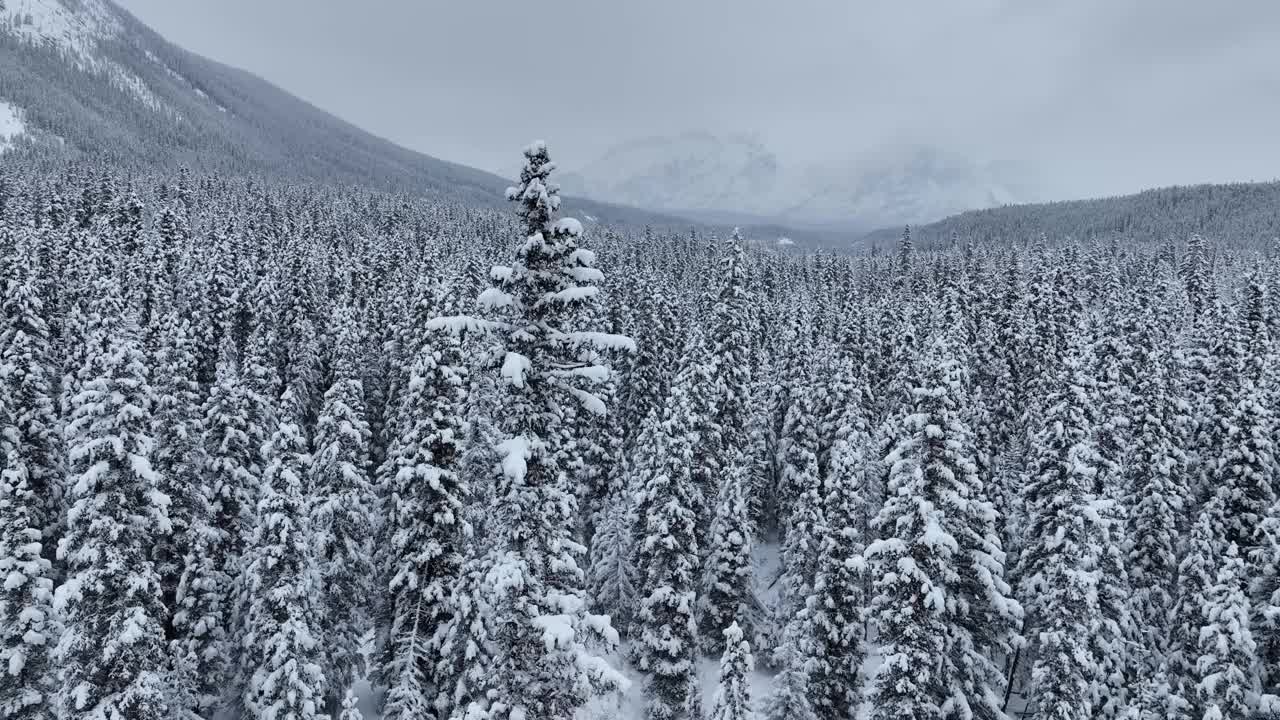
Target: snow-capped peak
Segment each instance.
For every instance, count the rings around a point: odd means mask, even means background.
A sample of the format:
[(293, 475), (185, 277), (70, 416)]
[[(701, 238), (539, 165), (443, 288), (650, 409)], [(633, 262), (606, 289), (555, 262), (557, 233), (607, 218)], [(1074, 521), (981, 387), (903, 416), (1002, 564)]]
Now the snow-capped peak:
[(121, 30), (121, 25), (105, 0), (7, 0), (0, 24), (11, 33), (28, 41), (39, 44), (50, 44), (72, 56), (79, 62), (94, 65), (98, 41), (116, 36)]
[(774, 217), (787, 222), (875, 226), (932, 221), (962, 211), (1012, 203), (1020, 197), (991, 167), (929, 145), (894, 146), (822, 167), (786, 166), (756, 138), (738, 136), (722, 138), (707, 132), (691, 132), (669, 137), (657, 137), (623, 143), (579, 171), (566, 173), (561, 179), (565, 192), (655, 210), (742, 214)]

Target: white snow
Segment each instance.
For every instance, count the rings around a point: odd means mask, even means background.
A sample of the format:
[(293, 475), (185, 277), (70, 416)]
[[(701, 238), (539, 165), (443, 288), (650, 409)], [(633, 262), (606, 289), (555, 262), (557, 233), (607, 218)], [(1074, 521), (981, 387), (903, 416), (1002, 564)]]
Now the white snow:
[(527, 461), (532, 453), (531, 446), (527, 438), (521, 436), (508, 439), (498, 444), (497, 449), (501, 456), (504, 475), (516, 483), (521, 485), (527, 472)]
[(29, 43), (52, 47), (64, 52), (74, 66), (82, 70), (106, 73), (113, 85), (133, 95), (150, 108), (157, 111), (162, 109), (161, 103), (141, 79), (116, 62), (102, 59), (98, 52), (98, 42), (118, 36), (122, 28), (108, 3), (103, 0), (79, 0), (75, 3), (69, 3), (64, 0), (9, 0), (6, 11), (0, 14), (0, 32), (7, 32)]
[(795, 241), (790, 238), (786, 237), (779, 237), (776, 242), (776, 245), (786, 247), (795, 245)]
[(501, 370), (501, 376), (506, 379), (512, 387), (523, 388), (525, 384), (525, 377), (531, 366), (530, 359), (520, 353), (508, 352), (505, 357)]
[(575, 388), (570, 388), (569, 390), (587, 411), (597, 416), (602, 417), (607, 416), (607, 406), (597, 395)]
[(513, 296), (499, 289), (491, 287), (482, 292), (477, 299), (477, 303), (479, 307), (493, 309), (510, 307), (515, 304)]
[(16, 139), (26, 131), (18, 108), (8, 103), (0, 101), (0, 153), (13, 148)]
[(97, 67), (95, 53), (99, 40), (112, 38), (122, 29), (105, 0), (81, 0), (73, 5), (59, 0), (9, 0), (1, 29), (30, 42), (40, 44), (48, 43), (72, 56), (82, 66)]
[(553, 339), (562, 340), (577, 346), (591, 346), (602, 351), (635, 352), (636, 348), (635, 341), (627, 336), (598, 332), (584, 332), (558, 333)]
[(583, 226), (577, 219), (569, 217), (565, 217), (556, 222), (553, 230), (556, 235), (568, 235), (574, 237), (580, 237), (583, 233)]

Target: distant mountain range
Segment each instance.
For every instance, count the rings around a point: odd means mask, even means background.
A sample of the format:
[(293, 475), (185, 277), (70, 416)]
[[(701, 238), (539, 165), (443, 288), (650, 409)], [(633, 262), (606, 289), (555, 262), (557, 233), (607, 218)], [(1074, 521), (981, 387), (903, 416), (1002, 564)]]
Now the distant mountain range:
[(701, 131), (627, 142), (610, 150), (597, 160), (561, 177), (566, 191), (604, 201), (633, 205), (718, 222), (739, 220), (764, 221), (815, 227), (872, 228), (905, 223), (930, 222), (961, 211), (1000, 206), (1030, 199), (1026, 184), (1011, 179), (1011, 174), (935, 147), (913, 146), (889, 148), (829, 166), (788, 166), (757, 139), (744, 136), (720, 136)]
[[(264, 175), (440, 196), (471, 204), (501, 205), (507, 179), (399, 147), (317, 108), (251, 74), (208, 60), (171, 44), (109, 0), (0, 0), (0, 172), (16, 163), (100, 158), (134, 171), (186, 166), (198, 171)], [(1038, 199), (1012, 172), (928, 146), (899, 147), (822, 167), (790, 167), (755, 138), (692, 132), (624, 143), (590, 164), (558, 174), (568, 196), (564, 209), (588, 222), (687, 227), (690, 220), (717, 226), (742, 225), (752, 239), (777, 248), (845, 247), (885, 249), (896, 241), (902, 223), (922, 224), (916, 235), (922, 248), (948, 242), (951, 236), (1003, 243), (1025, 242), (1043, 231), (1088, 239), (1117, 233), (1151, 243), (1195, 232), (1252, 238), (1262, 246), (1280, 234), (1278, 184), (1170, 188), (1125, 198), (1017, 207), (998, 207)]]

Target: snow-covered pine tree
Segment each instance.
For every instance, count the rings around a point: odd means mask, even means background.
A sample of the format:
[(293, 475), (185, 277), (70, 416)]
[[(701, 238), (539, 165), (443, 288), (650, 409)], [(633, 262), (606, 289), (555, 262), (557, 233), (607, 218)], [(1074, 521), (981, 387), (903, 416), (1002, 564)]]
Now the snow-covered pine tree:
[(1003, 579), (1004, 556), (995, 529), (995, 516), (976, 471), (973, 434), (964, 421), (966, 409), (965, 371), (956, 358), (946, 335), (929, 340), (910, 381), (909, 408), (895, 446), (885, 461), (890, 467), (889, 498), (872, 525), (882, 538), (870, 543), (866, 551), (875, 594), (869, 607), (882, 639), (885, 661), (875, 680), (870, 699), (873, 717), (879, 720), (952, 715), (980, 718), (1001, 718), (1004, 681), (995, 660), (1009, 649), (1023, 612)]
[(732, 623), (722, 631), (724, 651), (721, 660), (718, 683), (712, 710), (707, 720), (749, 720), (752, 716), (749, 677), (754, 668), (749, 642), (745, 639), (743, 631), (736, 623)]
[[(787, 636), (797, 637), (805, 633), (790, 626), (794, 623), (808, 623), (803, 610), (812, 591), (819, 560), (819, 548), (826, 532), (823, 514), (823, 490), (818, 461), (817, 408), (808, 400), (813, 383), (805, 382), (809, 387), (799, 395), (789, 414), (793, 420), (788, 425), (790, 433), (783, 451), (783, 497), (781, 501), (787, 516), (784, 524), (785, 534), (781, 550), (781, 574), (777, 581), (778, 593), (771, 620), (770, 647), (775, 653), (768, 659), (779, 668)], [(793, 647), (784, 652), (794, 658), (801, 658), (802, 654)]]
[(1128, 573), (1133, 591), (1132, 605), (1135, 621), (1142, 627), (1148, 670), (1164, 662), (1168, 649), (1169, 623), (1174, 608), (1179, 546), (1193, 498), (1188, 476), (1187, 458), (1181, 444), (1182, 388), (1174, 374), (1175, 360), (1156, 347), (1154, 342), (1146, 342), (1141, 350), (1146, 370), (1139, 380), (1136, 392), (1137, 417), (1133, 430), (1134, 444), (1125, 463), (1128, 496), (1125, 503), (1129, 509), (1129, 529), (1126, 546)]
[(352, 688), (348, 688), (345, 693), (342, 703), (342, 709), (338, 716), (338, 720), (364, 720), (364, 716), (358, 705), (358, 698)]
[[(752, 348), (748, 314), (751, 297), (748, 285), (746, 258), (741, 233), (735, 229), (726, 241), (722, 253), (722, 277), (718, 297), (713, 307), (714, 329), (710, 345), (711, 374), (715, 382), (710, 394), (710, 407), (714, 408), (714, 425), (718, 430), (718, 447), (707, 447), (708, 451), (718, 454), (721, 476), (742, 471), (746, 446), (751, 394)], [(719, 484), (708, 490), (715, 493)]]
[(1045, 416), (1033, 437), (1023, 500), (1030, 514), (1026, 546), (1020, 559), (1021, 591), (1027, 614), (1027, 635), (1031, 640), (1032, 676), (1029, 700), (1043, 716), (1064, 720), (1093, 718), (1093, 687), (1102, 680), (1099, 666), (1090, 647), (1091, 626), (1099, 614), (1097, 558), (1101, 518), (1096, 508), (1095, 479), (1101, 461), (1094, 445), (1090, 409), (1092, 382), (1087, 372), (1088, 348), (1079, 342), (1066, 359), (1059, 385), (1045, 400)]
[[(840, 720), (850, 717), (859, 700), (862, 683), (861, 671), (864, 658), (863, 640), (865, 632), (866, 579), (864, 554), (870, 517), (866, 483), (866, 459), (864, 454), (871, 441), (859, 408), (845, 415), (832, 454), (831, 466), (824, 484), (824, 527), (813, 590), (806, 609), (812, 620), (812, 643), (807, 659), (811, 666), (809, 684), (814, 709), (821, 720)], [(845, 401), (856, 409), (861, 398), (850, 395)]]
[(1130, 716), (1136, 720), (1184, 720), (1189, 717), (1186, 705), (1176, 693), (1168, 678), (1167, 668), (1162, 665), (1153, 674), (1142, 677), (1134, 693), (1133, 711)]
[(370, 439), (359, 360), (360, 330), (354, 308), (346, 301), (340, 301), (332, 319), (333, 347), (331, 366), (332, 381), (325, 393), (315, 429), (314, 448), (306, 484), (310, 505), (310, 524), (323, 599), (321, 608), (322, 632), (326, 640), (324, 674), (327, 684), (326, 706), (335, 713), (347, 688), (364, 673), (360, 646), (372, 620), (368, 612), (375, 573), (373, 561), (374, 493), (368, 475), (368, 444)]
[[(59, 632), (52, 607), (54, 579), (52, 564), (43, 554), (42, 524), (36, 511), (42, 504), (28, 480), (30, 473), (18, 430), (11, 415), (14, 406), (9, 386), (0, 386), (0, 577), (5, 578), (0, 588), (0, 717), (15, 720), (51, 720), (59, 715), (54, 696), (55, 667), (50, 655)], [(0, 369), (7, 376), (15, 371), (13, 365), (5, 362)]]
[(1250, 631), (1247, 569), (1234, 543), (1228, 545), (1214, 584), (1208, 591), (1202, 617), (1203, 623), (1199, 637), (1200, 656), (1197, 662), (1197, 699), (1204, 711), (1203, 720), (1245, 720), (1252, 717), (1258, 689), (1256, 646)]
[(322, 665), (324, 651), (318, 577), (303, 493), (310, 456), (300, 425), (301, 407), (289, 388), (281, 398), (278, 425), (264, 451), (265, 465), (253, 532), (245, 553), (244, 582), (248, 603), (245, 614), (245, 628), (240, 650), (241, 698), (246, 716), (258, 720), (308, 720), (321, 716), (326, 688)]
[(231, 649), (240, 644), (245, 597), (241, 576), (245, 546), (252, 535), (262, 473), (261, 452), (266, 440), (267, 400), (252, 387), (250, 357), (241, 358), (230, 336), (224, 336), (217, 364), (216, 379), (203, 406), (204, 425), (203, 448), (204, 463), (203, 488), (209, 507), (208, 518), (189, 550), (176, 600), (179, 609), (174, 617), (194, 659), (205, 705), (215, 703), (214, 695), (226, 695), (230, 702), (241, 702), (227, 680), (233, 669)]
[[(597, 612), (610, 616), (613, 627), (622, 635), (628, 635), (633, 622), (637, 595), (636, 581), (638, 572), (632, 558), (638, 549), (634, 541), (633, 527), (636, 523), (633, 482), (639, 482), (635, 472), (629, 468), (624, 471), (624, 481), (606, 501), (606, 510), (598, 526), (590, 551), (590, 563), (588, 573), (588, 593)], [(640, 443), (643, 448), (646, 435), (642, 431)], [(653, 446), (646, 446), (651, 453)]]
[(86, 324), (89, 353), (76, 394), (70, 400), (73, 414), (68, 429), (71, 478), (67, 534), (59, 542), (58, 557), (66, 563), (67, 576), (55, 594), (55, 608), (64, 620), (65, 630), (56, 648), (59, 670), (61, 718), (135, 718), (139, 720), (161, 720), (181, 716), (181, 708), (172, 707), (164, 629), (169, 615), (163, 603), (160, 578), (149, 554), (159, 539), (169, 532), (168, 499), (159, 490), (160, 480), (150, 464), (153, 447), (150, 431), (153, 399), (139, 342), (140, 331), (127, 311), (114, 273), (100, 261)]
[(704, 650), (709, 653), (724, 652), (725, 630), (735, 625), (738, 632), (753, 638), (758, 614), (754, 588), (752, 553), (754, 542), (749, 504), (746, 496), (748, 480), (743, 467), (739, 471), (728, 474), (721, 484), (715, 507), (701, 592), (699, 596), (699, 623), (705, 646)]
[(466, 481), (459, 473), (464, 429), (463, 420), (467, 396), (466, 368), (462, 368), (458, 338), (448, 334), (427, 335), (411, 368), (402, 406), (403, 419), (397, 423), (400, 433), (387, 454), (396, 469), (389, 483), (387, 503), (389, 542), (382, 552), (387, 594), (383, 622), (389, 634), (376, 675), (386, 690), (382, 717), (399, 720), (448, 711), (447, 701), (437, 701), (437, 694), (450, 698), (457, 683), (451, 676), (462, 671), (439, 651), (454, 615), (449, 597), (461, 581), (466, 538), (470, 531), (462, 512), (468, 495)]
[(631, 340), (599, 332), (570, 330), (569, 326), (595, 301), (603, 274), (594, 267), (595, 254), (577, 245), (583, 226), (574, 219), (553, 220), (559, 206), (558, 188), (547, 180), (553, 168), (544, 143), (538, 141), (527, 148), (519, 185), (508, 190), (507, 197), (517, 203), (525, 237), (512, 267), (494, 270), (497, 285), (481, 294), (481, 305), (506, 309), (509, 323), (488, 323), (468, 317), (446, 317), (433, 321), (432, 327), (455, 329), (486, 327), (496, 332), (505, 353), (499, 373), (505, 389), (501, 410), (499, 453), (501, 464), (492, 511), (494, 543), (486, 561), (496, 633), (485, 693), (454, 713), (465, 712), (471, 720), (531, 717), (566, 720), (593, 696), (625, 685), (625, 679), (588, 648), (592, 637), (615, 643), (618, 637), (606, 618), (587, 612), (584, 575), (577, 562), (584, 549), (575, 537), (578, 518), (574, 491), (564, 486), (561, 457), (572, 444), (562, 420), (565, 404), (576, 403), (588, 412), (605, 413), (604, 403), (584, 385), (607, 381), (611, 370), (588, 360), (592, 349), (635, 349)]
[(22, 244), (10, 259), (9, 277), (4, 280), (4, 294), (0, 312), (0, 365), (6, 370), (0, 380), (0, 402), (6, 403), (15, 436), (11, 439), (19, 449), (26, 484), (32, 504), (27, 507), (30, 522), (41, 531), (42, 554), (52, 560), (56, 549), (56, 536), (65, 510), (62, 506), (64, 461), (59, 422), (55, 411), (53, 384), (56, 375), (45, 308), (39, 294), (40, 271), (36, 264), (34, 248)]
[(906, 225), (898, 243), (897, 256), (897, 270), (899, 277), (904, 279), (908, 278), (911, 272), (911, 266), (913, 258), (913, 243), (910, 226)]
[(652, 720), (686, 719), (691, 681), (696, 675), (697, 646), (696, 595), (699, 578), (699, 553), (694, 496), (696, 492), (690, 473), (694, 453), (692, 409), (685, 386), (690, 376), (682, 372), (657, 422), (656, 442), (652, 457), (654, 462), (640, 471), (644, 481), (635, 500), (638, 523), (637, 569), (639, 573), (636, 647), (634, 651), (639, 669), (648, 675), (649, 708), (647, 716)]
[(205, 530), (202, 526), (210, 521), (208, 500), (201, 479), (206, 464), (202, 448), (203, 424), (201, 391), (197, 381), (197, 347), (190, 323), (180, 315), (178, 309), (170, 309), (157, 319), (157, 349), (152, 380), (156, 398), (151, 433), (156, 443), (153, 464), (160, 478), (160, 489), (170, 499), (169, 514), (173, 530), (153, 548), (153, 558), (160, 574), (167, 606), (172, 608), (185, 565), (186, 555), (196, 543), (194, 538)]
[[(808, 622), (790, 623), (781, 648), (775, 653), (779, 655), (777, 663), (783, 670), (775, 677), (773, 690), (765, 701), (762, 715), (765, 720), (818, 720), (819, 716), (815, 711), (810, 684), (810, 666), (806, 659), (812, 652), (806, 649), (808, 638), (800, 635), (807, 635), (809, 627)], [(807, 614), (802, 610), (801, 615)]]
[(1210, 251), (1202, 235), (1197, 233), (1190, 236), (1179, 273), (1185, 284), (1187, 298), (1194, 314), (1199, 317), (1212, 305), (1216, 296), (1213, 284)]
[(1201, 508), (1188, 536), (1183, 541), (1184, 547), (1178, 570), (1176, 590), (1176, 602), (1171, 620), (1168, 660), (1171, 684), (1177, 697), (1188, 709), (1189, 717), (1202, 717), (1203, 707), (1199, 705), (1196, 688), (1198, 681), (1199, 633), (1203, 623), (1203, 610), (1208, 601), (1208, 595), (1215, 582), (1218, 560), (1225, 551), (1223, 543), (1223, 499), (1215, 494)]

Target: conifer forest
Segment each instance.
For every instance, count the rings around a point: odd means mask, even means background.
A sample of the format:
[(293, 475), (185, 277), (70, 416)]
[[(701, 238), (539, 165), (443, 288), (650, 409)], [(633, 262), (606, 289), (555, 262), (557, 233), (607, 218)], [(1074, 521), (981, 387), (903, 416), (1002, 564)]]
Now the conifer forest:
[(730, 233), (628, 227), (591, 229), (563, 215), (546, 145), (532, 144), (507, 209), (348, 188), (180, 173), (124, 176), (97, 165), (2, 176), (0, 195), (3, 300), (0, 315), (0, 670), (0, 715), (17, 720), (182, 718), (527, 720), (596, 718), (821, 720), (931, 718), (1247, 718), (1280, 713), (1280, 514), (1275, 453), (1280, 261), (1272, 254), (1192, 236), (1161, 244), (1042, 238), (915, 248), (908, 228), (891, 253), (778, 253)]
[(921, 0), (604, 0), (0, 0), (0, 720), (1280, 720), (1280, 141), (1280, 2)]

